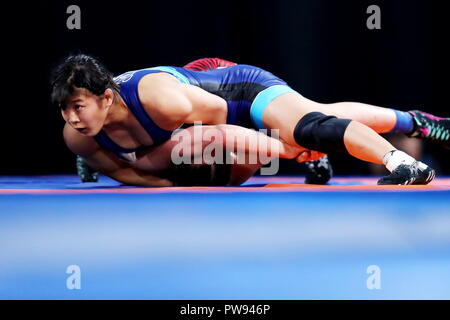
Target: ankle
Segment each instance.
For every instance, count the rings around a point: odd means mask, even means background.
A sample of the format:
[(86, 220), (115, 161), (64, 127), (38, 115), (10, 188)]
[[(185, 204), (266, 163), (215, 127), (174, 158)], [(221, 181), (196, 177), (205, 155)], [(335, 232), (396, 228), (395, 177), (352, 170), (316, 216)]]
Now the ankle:
[(391, 131), (391, 132), (398, 133), (402, 133), (409, 134), (415, 131), (415, 122), (412, 114), (411, 113), (392, 109), (395, 113), (396, 117), (396, 122), (394, 127)]
[(383, 158), (383, 162), (388, 170), (391, 172), (395, 170), (398, 166), (403, 164), (405, 165), (409, 165), (413, 164), (416, 160), (415, 159), (404, 152), (399, 150), (392, 150), (384, 155)]

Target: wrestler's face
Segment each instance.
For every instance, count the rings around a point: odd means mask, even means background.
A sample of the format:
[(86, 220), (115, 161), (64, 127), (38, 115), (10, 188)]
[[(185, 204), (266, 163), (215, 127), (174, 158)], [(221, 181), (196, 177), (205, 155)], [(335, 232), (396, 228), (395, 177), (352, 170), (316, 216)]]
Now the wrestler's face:
[(112, 104), (114, 95), (110, 89), (107, 89), (103, 95), (99, 96), (93, 94), (85, 89), (81, 88), (76, 90), (73, 96), (69, 98), (65, 106), (61, 108), (61, 112), (64, 119), (70, 126), (84, 135), (89, 136), (94, 136), (99, 133), (103, 126), (109, 110)]

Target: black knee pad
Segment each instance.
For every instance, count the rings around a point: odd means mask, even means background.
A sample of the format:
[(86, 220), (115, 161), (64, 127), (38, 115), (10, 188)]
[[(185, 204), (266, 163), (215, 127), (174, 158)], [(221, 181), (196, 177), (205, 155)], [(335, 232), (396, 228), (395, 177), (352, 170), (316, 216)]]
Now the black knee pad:
[(324, 153), (341, 152), (345, 152), (346, 148), (344, 142), (344, 134), (351, 120), (347, 119), (340, 119), (333, 116), (328, 116), (319, 112), (311, 112), (302, 117), (294, 129), (294, 138), (297, 143), (306, 148)]

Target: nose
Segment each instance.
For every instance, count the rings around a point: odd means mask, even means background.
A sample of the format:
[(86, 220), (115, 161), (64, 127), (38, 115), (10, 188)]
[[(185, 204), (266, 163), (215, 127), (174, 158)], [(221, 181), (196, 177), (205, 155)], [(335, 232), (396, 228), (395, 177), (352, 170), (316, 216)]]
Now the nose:
[(72, 111), (68, 115), (67, 121), (68, 121), (70, 125), (72, 125), (76, 124), (80, 122), (80, 120), (76, 114), (76, 113)]

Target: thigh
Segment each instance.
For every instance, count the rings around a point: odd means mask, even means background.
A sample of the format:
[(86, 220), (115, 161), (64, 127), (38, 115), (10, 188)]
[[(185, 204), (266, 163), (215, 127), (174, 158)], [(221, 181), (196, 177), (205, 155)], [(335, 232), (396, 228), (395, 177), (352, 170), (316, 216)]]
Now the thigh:
[(295, 92), (290, 92), (281, 95), (275, 98), (268, 104), (263, 113), (262, 120), (265, 127), (269, 129), (279, 129), (279, 136), (286, 142), (293, 145), (297, 144), (293, 135), (294, 129), (301, 118), (308, 113), (317, 111), (322, 112), (329, 111), (321, 104), (308, 99)]

